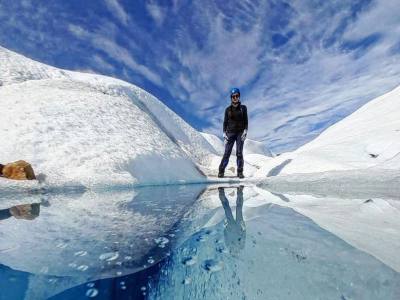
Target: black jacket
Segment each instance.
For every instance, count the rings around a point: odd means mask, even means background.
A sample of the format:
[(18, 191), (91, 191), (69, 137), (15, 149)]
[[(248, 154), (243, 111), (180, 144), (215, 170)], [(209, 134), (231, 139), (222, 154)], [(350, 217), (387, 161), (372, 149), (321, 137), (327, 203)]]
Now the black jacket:
[(244, 129), (248, 130), (248, 121), (247, 108), (246, 106), (239, 103), (239, 104), (236, 108), (232, 105), (228, 106), (225, 110), (225, 113), (223, 125), (223, 132), (236, 133), (242, 132)]

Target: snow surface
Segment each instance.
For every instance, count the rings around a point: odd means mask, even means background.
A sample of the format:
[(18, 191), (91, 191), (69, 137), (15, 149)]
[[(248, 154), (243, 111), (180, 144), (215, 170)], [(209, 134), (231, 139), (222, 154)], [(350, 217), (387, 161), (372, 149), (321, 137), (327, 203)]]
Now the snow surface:
[(370, 173), (375, 170), (388, 169), (400, 170), (400, 86), (392, 91), (369, 102), (349, 116), (330, 127), (323, 132), (317, 138), (293, 152), (283, 154), (263, 166), (254, 176), (262, 177), (269, 174), (274, 168), (279, 169), (279, 175), (299, 173), (311, 173), (340, 170), (365, 170), (365, 174)]
[[(62, 70), (39, 63), (0, 47), (0, 108), (3, 113), (0, 122), (0, 135), (2, 139), (0, 162), (4, 163), (22, 159), (31, 162), (40, 181), (30, 182), (18, 182), (4, 179), (0, 180), (0, 189), (12, 191), (59, 187), (76, 189), (110, 186), (125, 186), (222, 181), (232, 181), (236, 175), (236, 159), (233, 152), (225, 174), (229, 178), (221, 180), (216, 178), (224, 147), (221, 139), (214, 135), (198, 132), (156, 98), (134, 85), (109, 77)], [(247, 181), (258, 180), (269, 180), (275, 176), (283, 181), (290, 182), (285, 176), (292, 174), (302, 174), (302, 182), (331, 178), (327, 172), (344, 171), (346, 180), (357, 180), (375, 174), (390, 180), (400, 168), (400, 86), (392, 91), (371, 101), (346, 118), (330, 127), (314, 140), (293, 152), (274, 157), (263, 143), (247, 139), (244, 146), (245, 161), (244, 172)]]
[[(21, 159), (31, 162), (40, 180), (33, 182), (18, 182), (4, 179), (0, 180), (0, 189), (12, 191), (46, 188), (91, 188), (109, 186), (126, 186), (185, 183), (216, 181), (209, 176), (216, 176), (223, 150), (223, 144), (217, 137), (198, 132), (156, 98), (143, 90), (129, 83), (105, 76), (61, 70), (32, 60), (0, 47), (0, 109), (3, 113), (0, 122), (0, 134), (2, 141), (1, 164)], [(245, 175), (250, 178), (262, 165), (270, 154), (263, 144), (248, 139), (245, 144)], [(236, 176), (236, 160), (233, 156), (225, 174)]]
[[(154, 97), (141, 89), (125, 82), (104, 76), (59, 70), (33, 61), (0, 47), (0, 79), (2, 83), (0, 91), (2, 117), (0, 121), (0, 131), (2, 152), (1, 159), (2, 163), (23, 159), (31, 163), (37, 174), (43, 174), (44, 184), (48, 186), (82, 186), (152, 184), (201, 181), (206, 178), (197, 165), (207, 164), (208, 156), (216, 152), (200, 134)], [(1, 186), (32, 186), (32, 183), (17, 183), (1, 179)]]

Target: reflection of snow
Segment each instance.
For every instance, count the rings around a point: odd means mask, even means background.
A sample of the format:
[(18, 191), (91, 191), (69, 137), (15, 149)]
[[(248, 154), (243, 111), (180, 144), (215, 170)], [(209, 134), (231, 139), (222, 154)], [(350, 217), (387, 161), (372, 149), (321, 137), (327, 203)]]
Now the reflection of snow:
[[(244, 216), (248, 237), (244, 249), (236, 249), (236, 253), (227, 250), (224, 235), (224, 215), (211, 227), (203, 228), (193, 235), (175, 251), (160, 273), (161, 278), (149, 284), (152, 288), (149, 292), (149, 299), (306, 299), (315, 299), (323, 297), (325, 299), (355, 298), (366, 299), (395, 299), (400, 291), (398, 285), (400, 275), (373, 257), (355, 248), (328, 231), (321, 228), (309, 218), (305, 217), (291, 209), (265, 203), (278, 198), (266, 193), (255, 195), (251, 188), (245, 187)], [(213, 238), (209, 238), (209, 233), (213, 231)]]
[(173, 186), (142, 188), (131, 191), (122, 191), (97, 193), (87, 192), (70, 198), (68, 194), (49, 195), (49, 205), (41, 208), (40, 215), (35, 219), (30, 221), (18, 219), (12, 217), (1, 221), (2, 233), (0, 237), (0, 243), (3, 249), (0, 262), (15, 269), (37, 274), (42, 273), (49, 275), (82, 277), (87, 279), (115, 276), (117, 272), (128, 273), (143, 268), (148, 259), (147, 255), (151, 251), (154, 260), (158, 260), (168, 251), (172, 242), (176, 240), (175, 234), (171, 231), (175, 223), (182, 218), (188, 206), (193, 202), (204, 187), (200, 185), (190, 185), (188, 186)]
[(374, 198), (373, 192), (369, 198), (366, 192), (352, 196), (349, 190), (343, 190), (334, 196), (313, 196), (309, 195), (303, 190), (299, 195), (292, 189), (289, 193), (285, 193), (282, 188), (280, 191), (288, 201), (282, 201), (281, 198), (266, 190), (256, 188), (260, 194), (259, 199), (291, 208), (304, 215), (310, 218), (321, 227), (331, 232), (353, 246), (374, 256), (395, 270), (400, 272), (400, 260), (397, 253), (400, 248), (400, 212), (398, 203), (398, 199), (391, 199), (386, 196), (384, 199), (379, 198), (379, 190)]
[[(0, 243), (11, 250), (1, 254), (0, 264), (31, 272), (27, 295), (35, 299), (43, 299), (77, 285), (100, 278), (120, 276), (141, 270), (157, 263), (160, 259), (171, 256), (172, 260), (160, 274), (165, 277), (152, 293), (159, 293), (161, 299), (168, 298), (169, 293), (177, 293), (178, 297), (185, 286), (185, 293), (195, 299), (203, 295), (204, 287), (214, 292), (209, 299), (220, 293), (233, 292), (233, 298), (244, 293), (261, 299), (268, 292), (288, 291), (298, 296), (336, 293), (338, 287), (343, 294), (352, 292), (361, 297), (369, 293), (376, 298), (394, 299), (386, 296), (395, 291), (394, 280), (399, 280), (397, 271), (400, 264), (395, 251), (400, 247), (398, 235), (400, 219), (398, 214), (400, 207), (394, 200), (374, 197), (355, 199), (349, 197), (342, 199), (338, 196), (320, 197), (280, 192), (271, 193), (259, 187), (247, 186), (243, 188), (243, 201), (240, 201), (241, 194), (235, 185), (225, 185), (225, 199), (221, 200), (217, 187), (211, 186), (202, 192), (203, 186), (196, 185), (138, 188), (133, 192), (126, 191), (99, 193), (89, 192), (74, 194), (72, 198), (64, 194), (47, 195), (47, 206), (42, 206), (39, 217), (30, 221), (9, 218), (1, 222), (2, 232)], [(375, 291), (371, 292), (365, 284), (374, 280)], [(232, 226), (232, 221), (238, 221), (238, 226)], [(234, 284), (237, 280), (241, 282), (240, 287)], [(85, 292), (94, 286), (87, 285)], [(221, 285), (229, 290), (220, 289)], [(304, 286), (297, 286), (300, 281)], [(242, 234), (245, 230), (246, 239)]]

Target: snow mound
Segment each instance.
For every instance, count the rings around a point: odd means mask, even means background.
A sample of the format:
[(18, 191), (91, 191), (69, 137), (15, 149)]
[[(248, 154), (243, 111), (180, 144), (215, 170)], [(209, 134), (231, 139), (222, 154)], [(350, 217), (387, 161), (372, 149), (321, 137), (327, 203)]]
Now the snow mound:
[[(37, 174), (41, 174), (44, 179), (41, 185), (56, 186), (80, 186), (91, 187), (101, 185), (164, 184), (182, 182), (195, 182), (204, 180), (205, 176), (197, 167), (208, 163), (209, 156), (216, 152), (198, 131), (194, 129), (152, 95), (135, 86), (119, 80), (103, 76), (60, 70), (34, 61), (0, 47), (0, 92), (2, 117), (0, 121), (0, 135), (2, 139), (2, 163), (23, 159), (31, 163)], [(8, 185), (7, 181), (1, 179), (0, 188)]]
[(217, 136), (216, 135), (202, 132), (202, 135), (208, 142), (218, 154), (223, 155), (224, 151), (224, 145), (222, 140)]
[(367, 169), (371, 171), (377, 169), (400, 169), (400, 86), (392, 91), (369, 102), (349, 116), (330, 127), (314, 140), (293, 152), (283, 154), (272, 161), (267, 162), (255, 175), (261, 177), (282, 174), (305, 173), (312, 173), (339, 170), (350, 170)]

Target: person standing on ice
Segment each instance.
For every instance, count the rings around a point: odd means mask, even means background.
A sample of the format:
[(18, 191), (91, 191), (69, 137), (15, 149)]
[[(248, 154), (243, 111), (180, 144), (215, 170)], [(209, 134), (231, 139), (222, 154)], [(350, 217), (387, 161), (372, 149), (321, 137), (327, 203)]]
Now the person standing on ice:
[(237, 169), (237, 176), (244, 179), (243, 170), (244, 161), (243, 156), (243, 146), (247, 135), (248, 125), (247, 107), (240, 102), (240, 90), (234, 87), (231, 91), (231, 105), (226, 108), (225, 111), (223, 126), (223, 133), (225, 149), (223, 157), (219, 166), (219, 170), (218, 177), (222, 178), (224, 175), (225, 169), (228, 164), (234, 143), (236, 143)]

